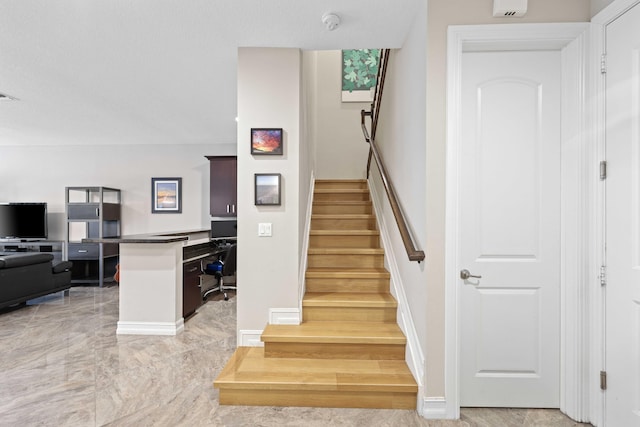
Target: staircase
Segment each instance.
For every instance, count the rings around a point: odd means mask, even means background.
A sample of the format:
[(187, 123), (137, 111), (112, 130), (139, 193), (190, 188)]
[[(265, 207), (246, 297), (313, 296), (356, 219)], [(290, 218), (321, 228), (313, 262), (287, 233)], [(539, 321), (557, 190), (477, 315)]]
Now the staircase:
[(331, 181), (319, 179), (315, 185), (306, 277), (306, 293), (303, 299), (303, 322), (299, 325), (267, 325), (262, 334), (263, 347), (239, 347), (213, 384), (220, 390), (220, 403), (227, 405), (252, 405), (416, 409), (417, 385), (405, 362), (406, 339), (396, 322), (397, 303), (389, 292), (390, 277), (384, 266), (384, 257), (366, 180)]

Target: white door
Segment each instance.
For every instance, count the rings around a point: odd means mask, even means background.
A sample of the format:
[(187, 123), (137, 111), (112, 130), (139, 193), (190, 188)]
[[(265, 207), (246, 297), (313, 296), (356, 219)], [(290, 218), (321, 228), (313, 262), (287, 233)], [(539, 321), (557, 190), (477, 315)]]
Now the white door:
[(460, 279), (457, 284), (460, 288), (460, 406), (505, 407), (559, 407), (560, 277), (560, 118), (561, 56), (559, 51), (516, 51), (510, 52), (465, 52), (462, 59), (462, 98), (459, 206), (458, 267), (483, 278)]
[(607, 53), (606, 96), (606, 154), (609, 170), (606, 182), (606, 259), (608, 274), (606, 289), (606, 337), (605, 368), (607, 372), (607, 389), (605, 393), (605, 418), (607, 427), (640, 426), (640, 5), (636, 5), (606, 27)]

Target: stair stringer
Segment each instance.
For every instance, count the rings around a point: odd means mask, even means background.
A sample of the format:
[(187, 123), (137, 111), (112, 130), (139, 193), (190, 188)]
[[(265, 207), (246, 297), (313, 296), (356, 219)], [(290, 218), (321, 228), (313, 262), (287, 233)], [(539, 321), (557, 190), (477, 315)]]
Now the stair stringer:
[(307, 209), (305, 219), (305, 225), (303, 233), (303, 242), (300, 255), (299, 268), (299, 289), (298, 302), (299, 306), (300, 320), (302, 319), (302, 303), (306, 290), (306, 275), (310, 237), (312, 212), (315, 186), (315, 175), (314, 171), (311, 171), (311, 175), (309, 191), (306, 209)]
[(367, 181), (376, 219), (380, 233), (381, 243), (384, 253), (385, 264), (390, 274), (390, 290), (392, 294), (396, 299), (398, 304), (397, 321), (399, 326), (407, 338), (406, 355), (406, 362), (418, 385), (417, 404), (416, 408), (419, 414), (423, 413), (424, 402), (422, 397), (425, 393), (424, 386), (424, 376), (425, 358), (418, 337), (410, 310), (396, 258), (391, 241), (389, 230), (385, 222), (382, 210), (382, 202), (383, 198), (378, 193), (375, 186), (371, 185), (371, 177)]

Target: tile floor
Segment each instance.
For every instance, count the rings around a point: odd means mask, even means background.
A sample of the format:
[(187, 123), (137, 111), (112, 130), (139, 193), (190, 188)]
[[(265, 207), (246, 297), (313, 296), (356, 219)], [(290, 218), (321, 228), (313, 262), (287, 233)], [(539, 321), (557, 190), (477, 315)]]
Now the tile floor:
[(580, 426), (555, 410), (495, 409), (463, 409), (461, 419), (457, 421), (428, 421), (418, 416), (415, 411), (385, 410), (219, 406), (217, 390), (213, 390), (212, 383), (236, 347), (235, 328), (235, 296), (226, 302), (214, 296), (185, 325), (185, 332), (176, 337), (116, 336), (115, 332), (118, 315), (118, 288), (75, 287), (66, 295), (59, 293), (41, 298), (24, 307), (0, 312), (0, 426), (320, 426), (488, 426)]

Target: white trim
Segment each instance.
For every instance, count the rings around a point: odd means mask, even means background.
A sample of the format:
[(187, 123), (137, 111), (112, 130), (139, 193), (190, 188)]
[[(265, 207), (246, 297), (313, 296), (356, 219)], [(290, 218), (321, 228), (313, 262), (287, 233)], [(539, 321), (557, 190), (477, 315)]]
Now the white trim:
[(447, 60), (447, 98), (446, 175), (445, 222), (445, 390), (446, 418), (459, 419), (460, 412), (458, 382), (459, 374), (459, 348), (458, 314), (459, 308), (456, 271), (458, 250), (456, 237), (459, 233), (458, 226), (459, 221), (458, 206), (459, 135), (460, 131), (457, 119), (461, 105), (460, 95), (461, 63), (464, 37), (459, 27), (449, 27), (448, 33)]
[[(590, 370), (593, 374), (590, 383), (590, 422), (595, 426), (603, 426), (606, 410), (604, 392), (600, 390), (597, 372), (605, 369), (605, 343), (604, 334), (605, 328), (604, 291), (598, 280), (598, 268), (605, 263), (605, 185), (598, 178), (596, 173), (592, 173), (588, 182), (590, 192), (593, 196), (589, 201), (589, 223), (591, 235), (589, 259), (590, 263), (589, 289), (590, 309), (589, 326), (591, 330), (591, 338), (589, 342)], [(589, 162), (593, 167), (606, 158), (606, 147), (605, 132), (606, 127), (605, 106), (606, 83), (604, 75), (599, 74), (601, 55), (606, 53), (606, 39), (605, 34), (606, 26), (640, 2), (636, 0), (615, 0), (592, 18), (590, 41), (592, 47), (589, 68), (594, 71), (590, 76), (591, 104), (590, 117), (592, 141), (587, 156)]]
[(587, 421), (589, 401), (589, 359), (583, 355), (588, 354), (588, 322), (589, 300), (587, 295), (589, 271), (588, 266), (588, 180), (589, 164), (586, 160), (587, 147), (587, 98), (586, 94), (587, 86), (588, 34), (586, 30), (562, 50), (562, 85), (561, 192), (561, 326), (561, 373), (560, 396), (560, 406), (565, 414), (577, 421)]
[(238, 347), (263, 347), (264, 343), (261, 340), (261, 336), (264, 330), (239, 330), (237, 339), (238, 343)]
[(269, 308), (269, 324), (278, 325), (299, 325), (301, 322), (301, 311), (297, 308)]
[(390, 287), (392, 295), (396, 298), (398, 304), (397, 319), (399, 326), (407, 338), (407, 345), (405, 357), (409, 368), (414, 376), (420, 390), (418, 397), (420, 403), (420, 397), (424, 392), (423, 384), (425, 361), (411, 313), (399, 270), (388, 229), (385, 222), (381, 204), (383, 199), (377, 192), (375, 186), (368, 182), (373, 205), (378, 224), (382, 244), (385, 254), (385, 259), (391, 278), (391, 282)]
[(442, 419), (447, 418), (447, 406), (446, 399), (442, 397), (425, 397), (423, 400), (423, 410), (421, 414), (424, 418), (429, 419)]
[[(458, 185), (460, 132), (458, 119), (461, 108), (460, 89), (462, 52), (470, 50), (513, 49), (523, 50), (544, 48), (560, 50), (579, 37), (588, 29), (588, 23), (571, 23), (569, 24), (514, 24), (470, 26), (450, 26), (448, 31), (447, 88), (447, 146), (446, 177), (445, 275), (445, 402), (446, 409), (444, 418), (459, 418), (460, 411), (459, 390), (459, 336), (459, 301), (457, 272), (460, 267), (457, 260), (459, 247), (457, 243), (459, 215)], [(565, 381), (564, 391), (571, 393), (581, 386), (575, 384), (576, 374), (586, 363), (584, 354), (571, 351), (572, 357), (579, 357), (578, 367), (566, 366), (566, 360), (561, 360), (561, 382)], [(579, 323), (587, 314), (587, 307), (585, 301), (565, 301), (575, 309), (571, 317), (564, 306), (563, 336), (567, 336), (567, 331), (576, 331)], [(560, 402), (573, 402), (575, 397), (563, 396)], [(583, 336), (578, 341), (587, 339), (586, 330), (582, 329)], [(584, 173), (584, 164), (577, 166)], [(578, 197), (568, 191), (567, 195)], [(581, 275), (578, 270), (574, 274)], [(572, 405), (572, 411), (577, 409)], [(581, 393), (587, 392), (582, 388)]]
[(177, 322), (146, 322), (124, 321), (118, 321), (117, 326), (116, 335), (168, 335), (172, 336), (177, 335), (184, 330), (184, 321), (181, 317)]
[(310, 232), (315, 183), (315, 175), (313, 171), (311, 173), (308, 198), (307, 203), (307, 207), (303, 237), (302, 247), (300, 252), (299, 269), (299, 297), (298, 301), (300, 314), (302, 312), (302, 303), (306, 290), (306, 273), (308, 258), (308, 251), (310, 238), (309, 236)]
[[(590, 238), (589, 245), (590, 251), (588, 255), (591, 272), (588, 295), (590, 302), (590, 313), (588, 326), (590, 330), (589, 351), (590, 371), (597, 372), (604, 369), (604, 360), (603, 356), (604, 346), (604, 325), (603, 296), (601, 287), (598, 282), (598, 267), (604, 263), (604, 185), (600, 182), (596, 173), (592, 173), (587, 183), (591, 197), (589, 201), (589, 224)], [(593, 70), (590, 76), (590, 95), (591, 103), (590, 116), (591, 128), (589, 132), (591, 136), (590, 147), (587, 153), (588, 162), (595, 168), (599, 161), (605, 159), (604, 144), (604, 78), (595, 70), (600, 70), (600, 56), (604, 51), (604, 25), (593, 22), (604, 14), (600, 13), (592, 20), (591, 31), (591, 57), (589, 70)], [(589, 399), (589, 421), (595, 426), (604, 425), (604, 395), (600, 388), (599, 375), (592, 375), (589, 385), (590, 394)]]

